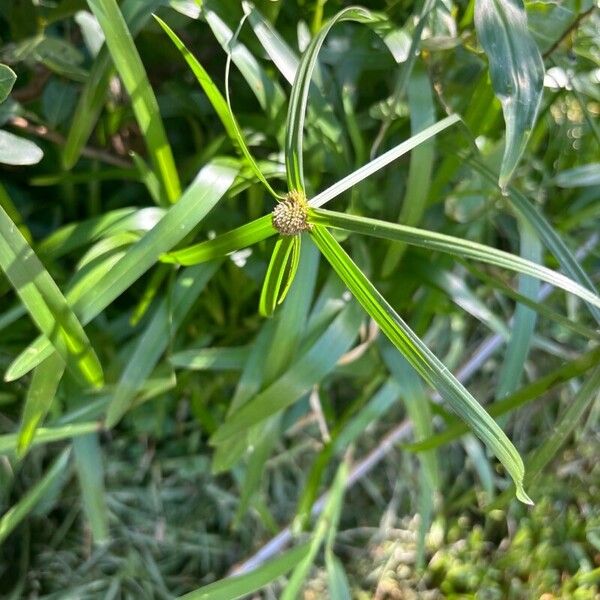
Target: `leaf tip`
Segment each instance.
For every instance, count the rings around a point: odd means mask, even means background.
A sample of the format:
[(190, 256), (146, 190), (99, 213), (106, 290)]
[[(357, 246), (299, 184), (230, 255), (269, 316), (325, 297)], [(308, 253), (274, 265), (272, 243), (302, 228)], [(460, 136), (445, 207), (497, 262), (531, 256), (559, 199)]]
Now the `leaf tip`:
[(522, 484), (518, 484), (516, 488), (516, 496), (518, 500), (527, 505), (533, 506), (535, 504), (532, 499), (528, 496), (524, 489)]

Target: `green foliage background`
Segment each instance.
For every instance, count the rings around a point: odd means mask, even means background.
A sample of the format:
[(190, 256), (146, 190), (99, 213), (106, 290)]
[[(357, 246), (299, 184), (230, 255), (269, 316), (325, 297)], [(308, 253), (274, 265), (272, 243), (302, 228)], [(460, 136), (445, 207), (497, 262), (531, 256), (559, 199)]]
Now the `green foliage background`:
[[(0, 593), (1, 597), (234, 598), (256, 593), (265, 598), (534, 597), (594, 598), (599, 586), (598, 421), (600, 300), (597, 295), (600, 170), (600, 15), (591, 2), (372, 1), (357, 9), (337, 0), (238, 2), (234, 0), (64, 0), (42, 4), (20, 0), (0, 3), (0, 347)], [(306, 193), (305, 232), (281, 237), (271, 223), (270, 211), (292, 190)], [(285, 543), (265, 555), (253, 554), (288, 524)]]

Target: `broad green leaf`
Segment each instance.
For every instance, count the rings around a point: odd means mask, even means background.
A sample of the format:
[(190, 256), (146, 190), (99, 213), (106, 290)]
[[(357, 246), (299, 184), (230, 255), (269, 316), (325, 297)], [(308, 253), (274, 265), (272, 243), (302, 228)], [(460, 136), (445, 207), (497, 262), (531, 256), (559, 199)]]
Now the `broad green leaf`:
[(486, 53), (489, 61), (490, 75), (495, 93), (502, 105), (506, 127), (506, 141), (499, 179), (499, 184), (503, 189), (507, 186), (522, 155), (535, 122), (543, 91), (544, 65), (537, 44), (528, 30), (526, 13), (522, 0), (475, 0), (475, 25), (480, 42)]
[(167, 347), (171, 337), (181, 325), (185, 317), (210, 279), (216, 271), (218, 263), (188, 268), (179, 275), (171, 299), (168, 294), (159, 304), (144, 331), (139, 337), (132, 355), (129, 358), (126, 366), (122, 373), (107, 411), (106, 428), (112, 428), (130, 408), (136, 394), (149, 376)]
[(349, 582), (343, 566), (340, 560), (335, 556), (331, 550), (326, 549), (325, 558), (328, 580), (329, 591), (331, 600), (351, 600), (352, 595), (351, 594)]
[(154, 14), (154, 17), (173, 42), (188, 64), (216, 112), (230, 138), (239, 149), (254, 173), (273, 197), (277, 198), (278, 196), (266, 179), (250, 152), (236, 119), (231, 110), (227, 85), (231, 52), (228, 52), (228, 58), (226, 72), (226, 92), (227, 98), (224, 98), (206, 71), (199, 62), (185, 46), (181, 40), (166, 23)]
[(267, 585), (290, 571), (306, 556), (309, 551), (310, 543), (304, 543), (293, 548), (266, 562), (249, 573), (242, 575), (229, 577), (203, 587), (180, 597), (180, 600), (234, 600), (243, 598)]
[[(435, 153), (433, 140), (415, 146), (411, 154), (406, 190), (397, 223), (412, 226), (419, 224), (426, 209)], [(435, 110), (432, 87), (428, 74), (424, 67), (415, 67), (408, 88), (408, 103), (410, 112), (411, 128), (411, 134), (415, 135), (435, 123)], [(406, 246), (399, 244), (389, 246), (382, 268), (382, 276), (388, 276), (396, 268), (402, 257)]]
[(229, 370), (241, 370), (246, 362), (250, 355), (250, 348), (246, 346), (241, 347), (221, 347), (203, 348), (195, 350), (186, 350), (175, 353), (170, 357), (169, 361), (174, 367), (189, 370), (195, 370), (199, 371), (204, 370), (212, 371)]
[(272, 215), (266, 215), (240, 227), (220, 235), (213, 239), (202, 242), (161, 256), (161, 261), (183, 265), (190, 266), (225, 256), (230, 253), (245, 248), (274, 235), (278, 232), (272, 224)]
[(299, 60), (294, 52), (271, 24), (256, 9), (252, 3), (242, 0), (242, 7), (255, 34), (273, 62), (289, 83), (293, 84), (296, 72), (299, 64)]
[[(522, 377), (534, 334), (537, 317), (536, 311), (524, 305), (518, 304), (515, 311), (511, 328), (511, 335), (506, 350), (505, 356), (501, 366), (495, 396), (497, 400), (517, 390)], [(542, 245), (536, 234), (527, 222), (519, 222), (521, 254), (522, 257), (538, 264), (542, 259)], [(518, 289), (521, 294), (535, 300), (538, 296), (540, 285), (539, 281), (534, 278), (521, 275), (519, 279)]]
[(37, 248), (40, 255), (55, 259), (59, 258), (82, 246), (88, 245), (102, 238), (107, 237), (126, 231), (147, 231), (153, 228), (165, 214), (165, 209), (154, 207), (146, 208), (125, 208), (107, 212), (101, 216), (95, 217), (79, 222), (65, 225), (60, 228), (41, 241)]
[(133, 311), (129, 321), (132, 326), (136, 326), (147, 312), (156, 296), (157, 296), (162, 289), (163, 282), (171, 272), (171, 269), (166, 265), (160, 265), (156, 266), (144, 291)]
[(594, 307), (600, 307), (600, 298), (588, 289), (560, 273), (512, 254), (468, 240), (426, 230), (399, 225), (365, 217), (318, 209), (310, 211), (308, 220), (312, 223), (396, 241), (402, 241), (412, 245), (476, 260), (537, 278), (562, 289), (581, 298)]
[(232, 414), (211, 438), (211, 443), (216, 445), (233, 436), (237, 436), (251, 426), (264, 420), (294, 403), (299, 398), (306, 393), (329, 372), (333, 369), (338, 359), (349, 349), (357, 334), (361, 316), (355, 304), (351, 302), (334, 320), (324, 333), (304, 351), (300, 352), (299, 357), (290, 366), (288, 370), (265, 389)]
[(300, 235), (280, 236), (276, 242), (263, 284), (259, 304), (259, 311), (262, 316), (271, 317), (277, 306), (282, 303), (293, 280), (298, 264), (299, 257)]
[(96, 544), (106, 542), (109, 537), (108, 510), (106, 503), (106, 493), (104, 482), (103, 452), (100, 445), (98, 433), (94, 432), (86, 435), (73, 438), (73, 448), (76, 470), (81, 491), (83, 508), (91, 529), (93, 540)]
[(0, 130), (0, 163), (16, 166), (23, 166), (37, 164), (43, 157), (43, 151), (34, 143), (28, 140), (4, 130)]
[(14, 84), (16, 80), (16, 75), (12, 69), (6, 65), (0, 63), (0, 103), (4, 102), (12, 90)]
[(35, 507), (38, 503), (44, 499), (46, 492), (64, 477), (70, 454), (70, 448), (66, 448), (58, 457), (44, 475), (41, 480), (25, 493), (17, 503), (0, 518), (0, 546), (10, 534), (27, 516)]
[(64, 372), (65, 364), (61, 357), (57, 354), (53, 354), (35, 368), (28, 390), (22, 415), (22, 421), (18, 435), (17, 450), (18, 457), (23, 457), (30, 447), (39, 426), (43, 421), (53, 401), (59, 384)]
[(131, 98), (133, 110), (144, 137), (155, 168), (162, 182), (168, 201), (173, 204), (179, 199), (181, 192), (179, 178), (169, 143), (165, 132), (156, 98), (148, 80), (145, 69), (135, 45), (131, 34), (115, 0), (88, 0), (88, 5), (97, 19), (105, 35), (107, 45), (116, 68)]
[[(582, 375), (598, 364), (600, 360), (600, 348), (591, 351), (520, 389), (502, 400), (495, 402), (489, 406), (489, 413), (493, 418), (507, 414), (529, 402), (537, 399), (545, 393), (557, 386), (575, 377)], [(407, 445), (407, 449), (418, 452), (432, 449), (453, 441), (469, 431), (467, 426), (457, 420), (449, 424), (445, 431), (421, 442)]]
[[(87, 422), (47, 428), (38, 428), (35, 436), (31, 445), (35, 446), (47, 443), (65, 440), (90, 433), (101, 429), (101, 424), (98, 422)], [(0, 454), (8, 454), (16, 451), (19, 437), (17, 433), (0, 435)]]
[(327, 230), (318, 225), (313, 228), (311, 235), (316, 244), (345, 284), (367, 312), (375, 321), (384, 333), (425, 381), (437, 389), (454, 410), (473, 430), (498, 458), (515, 482), (518, 498), (525, 503), (531, 503), (523, 487), (524, 468), (521, 457), (508, 438), (488, 414), (466, 389), (449, 371), (400, 317), (381, 295)]
[(303, 167), (303, 148), (304, 126), (307, 105), (312, 75), (317, 61), (318, 55), (328, 33), (335, 24), (344, 21), (354, 21), (365, 23), (375, 20), (373, 16), (365, 8), (351, 7), (341, 11), (329, 21), (311, 41), (302, 58), (296, 74), (289, 102), (286, 130), (285, 151), (286, 167), (288, 187), (290, 191), (305, 191)]
[(579, 166), (557, 173), (553, 180), (556, 186), (563, 188), (571, 188), (593, 186), (600, 185), (600, 163), (590, 163), (590, 164)]
[[(539, 210), (520, 192), (512, 186), (508, 188), (509, 194), (507, 198), (511, 205), (533, 228), (547, 249), (555, 256), (564, 272), (575, 281), (582, 286), (597, 294), (595, 286), (563, 239)], [(476, 158), (468, 157), (468, 162), (472, 166), (490, 182), (495, 182), (496, 177), (494, 173)], [(589, 310), (599, 324), (600, 322), (600, 309), (593, 305), (588, 303)]]
[(415, 148), (447, 128), (462, 120), (456, 115), (451, 115), (411, 137), (342, 179), (327, 189), (321, 192), (309, 200), (309, 205), (314, 208), (320, 207), (392, 162), (409, 151)]
[(101, 386), (103, 382), (102, 367), (87, 337), (83, 328), (56, 284), (5, 211), (0, 206), (0, 267), (4, 272), (36, 325), (49, 341), (49, 349), (53, 346), (75, 375), (95, 386)]
[[(215, 161), (205, 166), (190, 185), (177, 203), (168, 210), (160, 221), (126, 252), (122, 259), (94, 286), (81, 295), (74, 304), (73, 309), (83, 322), (88, 323), (99, 314), (113, 301), (158, 261), (160, 256), (167, 252), (182, 240), (210, 211), (223, 196), (232, 184), (237, 172), (236, 168), (226, 161)], [(53, 352), (46, 338), (39, 338), (14, 361), (5, 374), (6, 381), (20, 378)]]
[[(85, 145), (97, 121), (105, 100), (110, 79), (113, 74), (113, 67), (108, 49), (105, 44), (101, 49), (92, 66), (81, 93), (69, 130), (62, 158), (65, 169), (71, 169), (78, 160)], [(128, 28), (132, 36), (136, 36), (150, 17), (152, 12), (161, 5), (165, 3), (165, 0), (125, 0), (121, 5), (122, 13)]]

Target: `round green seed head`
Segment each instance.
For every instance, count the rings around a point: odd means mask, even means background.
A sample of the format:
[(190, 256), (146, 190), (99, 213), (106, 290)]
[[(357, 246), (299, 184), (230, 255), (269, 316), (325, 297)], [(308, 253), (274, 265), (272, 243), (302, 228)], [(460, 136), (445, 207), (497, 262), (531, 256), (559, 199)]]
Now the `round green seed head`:
[(274, 227), (278, 230), (281, 235), (290, 236), (296, 235), (305, 231), (309, 231), (312, 227), (307, 219), (308, 204), (305, 196), (302, 192), (296, 191), (290, 191), (285, 200), (277, 204), (272, 214), (272, 220)]

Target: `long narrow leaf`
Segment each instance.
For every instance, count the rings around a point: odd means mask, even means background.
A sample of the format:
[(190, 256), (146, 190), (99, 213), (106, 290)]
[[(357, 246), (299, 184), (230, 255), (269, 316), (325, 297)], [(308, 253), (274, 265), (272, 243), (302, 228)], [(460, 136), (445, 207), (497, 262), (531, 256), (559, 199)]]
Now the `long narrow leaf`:
[(98, 433), (95, 432), (87, 435), (78, 437), (73, 440), (73, 449), (76, 469), (81, 490), (84, 511), (90, 524), (92, 535), (95, 543), (102, 543), (108, 540), (108, 508), (106, 502), (106, 493), (104, 483), (104, 473), (103, 454), (99, 440)]
[(537, 45), (528, 29), (525, 9), (522, 0), (475, 0), (475, 24), (479, 39), (489, 59), (491, 80), (496, 96), (501, 100), (506, 126), (506, 143), (500, 172), (499, 183), (502, 188), (506, 187), (520, 159), (534, 125), (543, 91), (544, 65)]
[(161, 261), (180, 264), (186, 266), (190, 266), (225, 256), (230, 253), (250, 246), (276, 234), (277, 231), (272, 224), (272, 215), (266, 215), (240, 227), (220, 235), (213, 239), (190, 246), (161, 256)]
[(357, 7), (350, 7), (341, 11), (330, 20), (312, 40), (302, 58), (296, 74), (289, 103), (286, 130), (285, 152), (286, 158), (286, 167), (289, 190), (305, 191), (303, 168), (303, 147), (304, 125), (311, 80), (319, 52), (329, 31), (337, 23), (348, 20), (364, 23), (375, 20), (373, 16), (365, 9)]
[(363, 307), (423, 379), (435, 388), (457, 413), (473, 430), (498, 458), (505, 467), (515, 483), (518, 498), (525, 503), (532, 503), (523, 487), (524, 467), (520, 455), (505, 434), (482, 407), (400, 317), (355, 264), (329, 232), (319, 225), (313, 227), (312, 236), (317, 245), (334, 269)]
[(33, 376), (28, 391), (23, 410), (22, 421), (18, 436), (17, 451), (19, 457), (23, 457), (31, 445), (38, 427), (43, 421), (50, 407), (63, 374), (65, 365), (61, 358), (58, 354), (53, 354), (34, 369)]
[(426, 230), (390, 223), (375, 219), (319, 209), (310, 211), (308, 220), (312, 223), (396, 241), (402, 241), (419, 247), (436, 250), (458, 256), (472, 259), (531, 276), (551, 284), (579, 297), (595, 307), (600, 307), (600, 298), (588, 289), (558, 272), (509, 253), (471, 241)]
[(320, 207), (384, 167), (452, 125), (461, 121), (460, 117), (456, 115), (451, 115), (406, 140), (397, 146), (388, 151), (342, 179), (329, 188), (318, 194), (309, 200), (309, 205), (314, 208)]
[(292, 404), (305, 394), (333, 368), (338, 360), (350, 347), (357, 334), (361, 317), (359, 308), (353, 303), (341, 312), (326, 330), (299, 359), (294, 362), (287, 371), (251, 400), (247, 402), (224, 423), (211, 438), (211, 443), (218, 444), (230, 437), (238, 435), (253, 425), (262, 421)]
[(299, 253), (300, 236), (296, 235), (294, 236), (283, 236), (278, 239), (275, 245), (263, 284), (259, 304), (259, 311), (262, 316), (268, 317), (272, 316), (276, 308), (285, 298), (286, 293), (293, 278), (298, 265)]
[[(250, 152), (248, 148), (240, 128), (231, 110), (227, 91), (227, 100), (223, 96), (206, 71), (171, 28), (160, 18), (155, 15), (153, 16), (167, 34), (185, 59), (215, 110), (229, 137), (238, 147), (254, 173), (273, 197), (277, 198), (278, 196), (266, 179)], [(229, 60), (232, 54), (228, 52), (227, 74), (229, 70)]]
[(8, 536), (27, 516), (45, 496), (47, 491), (58, 481), (63, 477), (70, 455), (70, 448), (66, 448), (59, 456), (45, 474), (43, 478), (32, 488), (9, 510), (0, 518), (0, 545), (5, 541)]
[(101, 386), (103, 382), (102, 368), (81, 324), (69, 306), (57, 285), (2, 207), (0, 207), (0, 267), (4, 272), (39, 329), (46, 337), (75, 375), (95, 386)]
[(109, 429), (118, 422), (130, 407), (135, 395), (149, 376), (166, 348), (171, 337), (178, 329), (202, 290), (216, 271), (218, 264), (213, 263), (208, 265), (202, 265), (186, 269), (179, 276), (175, 286), (172, 299), (166, 298), (160, 302), (144, 331), (139, 337), (134, 350), (120, 378), (107, 411), (106, 425)]
[[(92, 320), (126, 289), (156, 263), (162, 255), (178, 243), (202, 220), (222, 197), (234, 181), (237, 171), (229, 162), (216, 161), (204, 167), (177, 203), (169, 209), (159, 223), (134, 244), (107, 274), (91, 288), (87, 289), (75, 302), (73, 308), (85, 323)], [(5, 378), (11, 380), (21, 377), (51, 354), (52, 350), (47, 339), (39, 338), (14, 361), (7, 371)]]
[[(555, 257), (566, 274), (582, 286), (597, 294), (595, 286), (565, 242), (541, 212), (520, 192), (511, 185), (508, 189), (509, 194), (507, 200), (511, 205), (534, 229), (546, 247)], [(495, 173), (479, 160), (471, 156), (466, 156), (467, 162), (489, 181), (495, 183), (496, 179)], [(600, 308), (588, 304), (590, 311), (600, 325)]]
[(260, 567), (244, 575), (229, 577), (203, 587), (180, 597), (180, 600), (235, 600), (249, 595), (292, 570), (309, 552), (310, 543), (305, 543), (283, 553), (279, 556), (267, 562)]
[(176, 202), (181, 194), (181, 188), (177, 171), (170, 146), (165, 132), (157, 101), (131, 34), (115, 0), (88, 0), (88, 5), (96, 17), (105, 35), (106, 43), (118, 72), (131, 98), (133, 109), (140, 128), (145, 138), (152, 161), (164, 187), (168, 201), (172, 203)]
[[(113, 69), (108, 48), (103, 45), (92, 66), (85, 84), (82, 89), (76, 109), (71, 122), (62, 158), (65, 169), (69, 170), (75, 165), (97, 121), (103, 106)], [(146, 23), (154, 10), (167, 1), (165, 0), (125, 0), (121, 6), (122, 13), (131, 35), (135, 37)]]
[[(598, 364), (600, 360), (600, 347), (529, 384), (507, 397), (490, 405), (489, 412), (491, 416), (496, 417), (507, 414), (529, 402), (535, 400), (554, 387), (585, 373)], [(468, 432), (468, 428), (457, 420), (449, 425), (445, 431), (421, 442), (417, 442), (406, 446), (409, 450), (419, 452), (431, 449), (453, 441)]]

